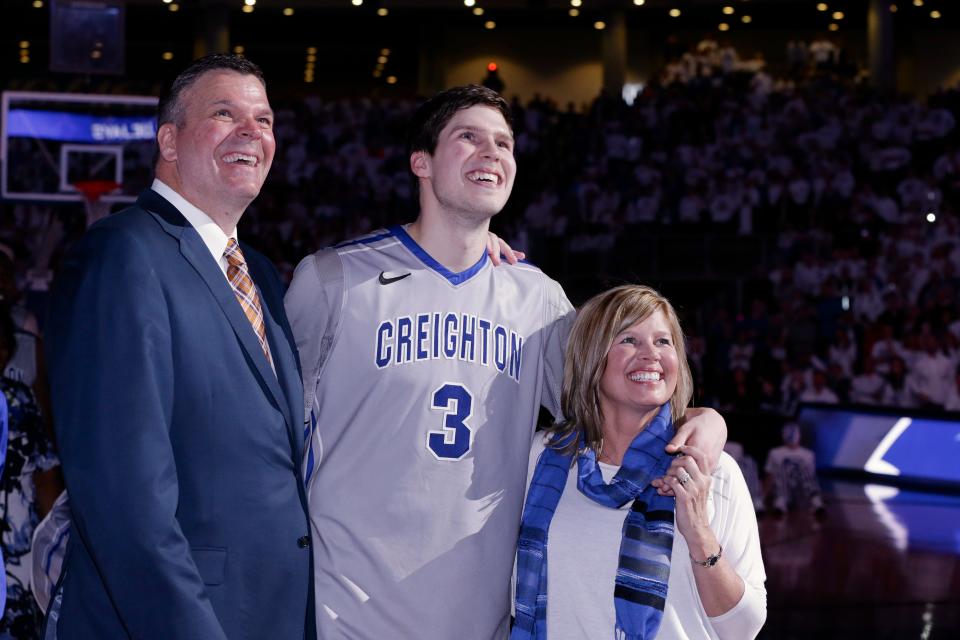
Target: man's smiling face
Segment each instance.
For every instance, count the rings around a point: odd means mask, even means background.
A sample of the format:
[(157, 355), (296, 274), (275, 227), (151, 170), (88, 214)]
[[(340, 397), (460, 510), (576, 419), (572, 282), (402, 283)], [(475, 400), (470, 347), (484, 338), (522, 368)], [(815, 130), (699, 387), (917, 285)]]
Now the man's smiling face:
[(442, 209), (467, 215), (473, 218), (490, 218), (504, 208), (512, 189), (517, 167), (513, 153), (514, 142), (512, 133), (503, 116), (497, 109), (482, 105), (475, 105), (458, 111), (441, 131), (434, 152), (427, 156), (429, 168), (427, 176), (428, 184), (420, 186), (428, 190)]
[(182, 111), (178, 122), (162, 125), (171, 129), (160, 134), (162, 159), (176, 163), (177, 184), (171, 185), (189, 201), (209, 215), (216, 216), (222, 209), (238, 216), (258, 194), (268, 173), (274, 156), (276, 145), (273, 133), (273, 117), (264, 86), (256, 76), (218, 70), (206, 73), (184, 92), (182, 99)]

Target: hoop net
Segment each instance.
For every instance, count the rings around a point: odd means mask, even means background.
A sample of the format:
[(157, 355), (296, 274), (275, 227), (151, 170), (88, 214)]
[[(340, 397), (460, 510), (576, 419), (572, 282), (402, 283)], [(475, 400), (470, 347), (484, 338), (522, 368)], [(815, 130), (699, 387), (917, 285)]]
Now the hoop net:
[(116, 182), (108, 180), (86, 180), (73, 183), (73, 186), (83, 195), (85, 205), (87, 226), (108, 215), (111, 207), (112, 203), (102, 201), (102, 196), (117, 190), (121, 185)]

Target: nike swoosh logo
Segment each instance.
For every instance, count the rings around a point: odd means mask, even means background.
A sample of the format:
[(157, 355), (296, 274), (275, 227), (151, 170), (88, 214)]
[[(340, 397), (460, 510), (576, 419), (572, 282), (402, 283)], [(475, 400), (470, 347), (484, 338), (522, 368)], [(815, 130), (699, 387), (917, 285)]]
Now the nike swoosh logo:
[(379, 283), (382, 285), (387, 285), (401, 280), (411, 275), (410, 272), (405, 273), (398, 276), (392, 277), (386, 275), (387, 272), (382, 271), (379, 275)]

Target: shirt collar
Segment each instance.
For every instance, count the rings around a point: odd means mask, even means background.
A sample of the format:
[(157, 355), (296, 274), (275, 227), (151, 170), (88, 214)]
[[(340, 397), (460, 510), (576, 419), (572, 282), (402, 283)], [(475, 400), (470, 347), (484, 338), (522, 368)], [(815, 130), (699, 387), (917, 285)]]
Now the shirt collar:
[(176, 207), (179, 211), (196, 230), (216, 261), (221, 262), (230, 237), (237, 240), (237, 232), (235, 227), (229, 235), (225, 233), (207, 214), (189, 202), (180, 194), (156, 177), (151, 187), (156, 192)]

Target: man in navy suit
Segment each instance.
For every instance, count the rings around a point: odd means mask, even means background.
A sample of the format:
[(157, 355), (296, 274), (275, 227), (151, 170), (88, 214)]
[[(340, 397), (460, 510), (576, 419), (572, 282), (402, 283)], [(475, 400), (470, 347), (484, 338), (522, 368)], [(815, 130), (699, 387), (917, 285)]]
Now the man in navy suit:
[(134, 206), (92, 226), (62, 266), (53, 299), (47, 341), (57, 433), (74, 521), (61, 583), (62, 601), (57, 629), (59, 639), (300, 639), (314, 637), (308, 519), (301, 475), (303, 404), (297, 353), (283, 309), (281, 281), (267, 259), (236, 239), (236, 226), (247, 206), (258, 194), (274, 157), (273, 117), (260, 68), (241, 57), (215, 55), (196, 61), (177, 78), (160, 106), (156, 179)]

